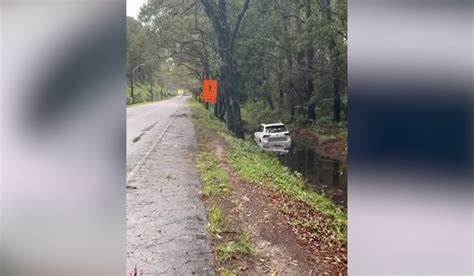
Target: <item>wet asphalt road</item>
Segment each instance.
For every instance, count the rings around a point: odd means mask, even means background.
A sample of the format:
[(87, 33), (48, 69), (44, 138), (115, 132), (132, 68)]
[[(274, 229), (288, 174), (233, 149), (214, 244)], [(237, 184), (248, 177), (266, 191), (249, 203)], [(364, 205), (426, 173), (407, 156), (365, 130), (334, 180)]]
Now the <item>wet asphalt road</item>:
[(185, 99), (174, 98), (155, 103), (127, 108), (127, 271), (132, 271), (135, 266), (142, 275), (213, 275), (211, 247), (206, 229), (207, 224), (204, 207), (198, 196), (200, 188), (199, 176), (194, 166), (192, 156), (197, 147), (195, 134)]

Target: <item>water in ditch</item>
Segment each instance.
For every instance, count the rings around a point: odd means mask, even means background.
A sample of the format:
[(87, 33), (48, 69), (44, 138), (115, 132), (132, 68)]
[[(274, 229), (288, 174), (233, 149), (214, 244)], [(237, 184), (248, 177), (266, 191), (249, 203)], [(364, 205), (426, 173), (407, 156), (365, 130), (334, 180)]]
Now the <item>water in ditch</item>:
[(347, 209), (347, 166), (346, 162), (333, 159), (320, 155), (315, 149), (302, 143), (293, 142), (293, 144), (288, 154), (279, 157), (280, 161), (291, 169), (297, 171), (303, 175), (308, 186), (309, 187), (319, 193), (323, 193), (333, 200), (333, 202), (342, 207)]

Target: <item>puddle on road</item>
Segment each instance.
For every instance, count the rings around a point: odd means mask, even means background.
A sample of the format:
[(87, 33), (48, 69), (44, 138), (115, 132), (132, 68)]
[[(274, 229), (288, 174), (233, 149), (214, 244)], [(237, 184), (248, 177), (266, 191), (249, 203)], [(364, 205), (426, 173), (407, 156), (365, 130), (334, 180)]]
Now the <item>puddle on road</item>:
[(316, 192), (323, 193), (333, 200), (333, 202), (342, 207), (347, 208), (347, 163), (341, 161), (322, 156), (312, 148), (307, 145), (293, 142), (293, 144), (288, 154), (279, 157), (280, 161), (291, 169), (299, 172), (305, 177), (307, 185)]

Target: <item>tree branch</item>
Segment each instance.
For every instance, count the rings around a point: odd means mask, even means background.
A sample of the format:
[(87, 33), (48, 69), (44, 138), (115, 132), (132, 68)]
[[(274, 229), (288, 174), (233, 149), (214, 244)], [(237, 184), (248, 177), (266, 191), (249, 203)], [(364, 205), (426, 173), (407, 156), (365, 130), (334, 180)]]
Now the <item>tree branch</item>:
[(201, 79), (202, 79), (202, 77), (199, 71), (196, 69), (184, 63), (180, 63), (179, 65), (183, 66), (190, 71), (194, 73)]
[(180, 13), (180, 15), (184, 15), (185, 14), (195, 6), (197, 2), (193, 2), (191, 6), (187, 7), (185, 10)]
[(230, 48), (233, 48), (235, 39), (239, 30), (241, 23), (249, 7), (250, 1), (251, 0), (245, 0), (244, 6), (243, 7), (237, 19), (236, 24), (234, 27), (234, 30), (233, 30), (230, 42)]

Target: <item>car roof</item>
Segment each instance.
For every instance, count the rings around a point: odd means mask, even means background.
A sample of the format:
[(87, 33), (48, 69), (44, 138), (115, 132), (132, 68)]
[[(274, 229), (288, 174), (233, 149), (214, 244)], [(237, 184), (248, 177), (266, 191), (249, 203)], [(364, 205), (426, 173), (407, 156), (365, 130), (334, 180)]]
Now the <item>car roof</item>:
[(260, 124), (265, 127), (278, 126), (284, 126), (284, 124), (280, 122), (278, 123), (263, 124)]

